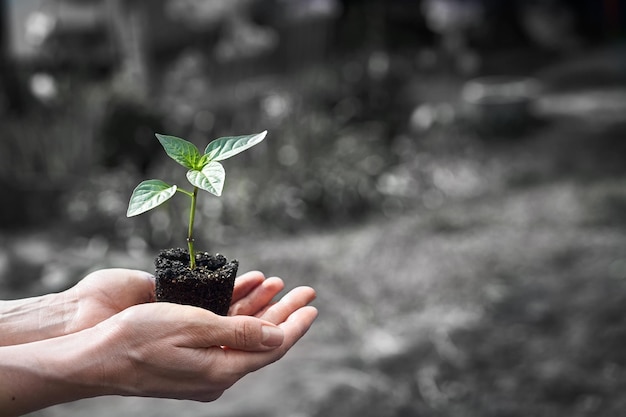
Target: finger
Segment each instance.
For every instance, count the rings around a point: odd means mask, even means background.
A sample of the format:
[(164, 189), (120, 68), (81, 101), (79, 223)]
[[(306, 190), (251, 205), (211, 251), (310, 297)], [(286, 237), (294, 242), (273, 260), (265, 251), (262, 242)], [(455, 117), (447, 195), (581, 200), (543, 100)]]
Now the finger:
[(238, 277), (235, 281), (232, 298), (233, 303), (241, 299), (246, 296), (255, 288), (260, 285), (265, 281), (265, 277), (263, 273), (258, 271), (250, 271)]
[(243, 298), (232, 304), (229, 310), (229, 315), (248, 315), (252, 316), (256, 315), (269, 304), (272, 300), (284, 287), (284, 283), (281, 278), (273, 277), (267, 279), (260, 285), (255, 288)]
[(255, 317), (262, 318), (265, 313), (273, 306), (278, 302), (274, 301), (273, 301), (260, 310), (255, 314), (254, 315)]
[(226, 351), (225, 354), (233, 360), (229, 362), (239, 369), (232, 369), (242, 375), (253, 372), (278, 360), (284, 356), (294, 345), (299, 340), (305, 335), (317, 317), (318, 313), (317, 308), (310, 306), (305, 306), (295, 311), (279, 326), (284, 332), (284, 339), (280, 348), (266, 352), (256, 352)]
[[(151, 302), (155, 301), (155, 277), (151, 274), (147, 272), (139, 270), (121, 269), (109, 269), (110, 272), (126, 279), (125, 289), (125, 293), (129, 295), (135, 294), (135, 300), (138, 303)], [(135, 304), (131, 302), (130, 305)]]
[(300, 339), (304, 336), (318, 316), (318, 309), (312, 306), (304, 306), (290, 315), (284, 323), (279, 326), (284, 332), (285, 336), (283, 343), (281, 347), (285, 351), (289, 349)]
[(152, 302), (156, 301), (155, 290), (155, 277), (150, 273), (144, 271), (138, 270), (128, 270), (129, 278), (131, 285), (136, 287), (136, 294), (143, 294), (143, 301), (148, 302)]
[(284, 339), (284, 331), (279, 327), (269, 322), (252, 317), (246, 316), (223, 317), (207, 312), (212, 316), (209, 320), (205, 321), (201, 329), (197, 325), (187, 334), (191, 337), (188, 343), (188, 347), (200, 347), (223, 346), (233, 349), (247, 351), (265, 351), (276, 348), (281, 345)]
[(307, 305), (315, 299), (316, 293), (313, 288), (304, 286), (295, 288), (288, 293), (278, 302), (266, 310), (260, 318), (275, 324), (279, 324), (283, 322), (293, 313), (297, 310)]

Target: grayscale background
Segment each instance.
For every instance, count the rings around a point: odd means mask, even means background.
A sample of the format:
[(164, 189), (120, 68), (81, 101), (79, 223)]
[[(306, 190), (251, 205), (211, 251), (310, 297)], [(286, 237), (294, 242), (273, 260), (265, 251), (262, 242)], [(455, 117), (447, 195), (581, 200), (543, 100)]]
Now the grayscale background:
[(241, 260), (241, 272), (257, 269), (284, 279), (288, 288), (311, 284), (318, 292), (319, 318), (307, 336), (283, 360), (243, 379), (215, 403), (108, 397), (57, 406), (31, 415), (39, 417), (110, 416), (344, 417), (429, 416), (437, 417), (624, 416), (626, 401), (626, 0), (151, 0), (5, 0), (0, 3), (0, 300), (65, 290), (94, 269), (126, 266), (150, 271), (158, 249), (185, 245), (186, 203), (183, 198), (134, 219), (124, 217), (132, 189), (143, 179), (158, 178), (174, 183), (184, 181), (184, 172), (161, 151), (154, 132), (187, 138), (201, 148), (216, 137), (270, 131), (262, 144), (224, 163), (228, 177), (222, 198), (200, 195), (196, 246)]

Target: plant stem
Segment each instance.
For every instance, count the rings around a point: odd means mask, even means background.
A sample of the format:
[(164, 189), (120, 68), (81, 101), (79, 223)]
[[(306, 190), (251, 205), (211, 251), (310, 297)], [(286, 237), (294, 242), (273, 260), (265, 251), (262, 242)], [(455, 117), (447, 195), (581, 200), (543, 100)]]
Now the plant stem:
[(193, 193), (191, 195), (191, 205), (190, 209), (189, 222), (188, 235), (187, 239), (190, 261), (190, 269), (194, 269), (196, 265), (194, 248), (193, 229), (195, 217), (196, 205), (198, 191), (198, 187), (194, 187)]

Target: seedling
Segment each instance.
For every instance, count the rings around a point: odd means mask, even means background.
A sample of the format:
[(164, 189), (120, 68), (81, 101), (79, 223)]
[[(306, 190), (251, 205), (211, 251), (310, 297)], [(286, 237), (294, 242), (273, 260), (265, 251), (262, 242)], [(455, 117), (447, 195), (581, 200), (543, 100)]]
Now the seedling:
[(189, 191), (157, 179), (146, 180), (140, 183), (134, 190), (131, 196), (127, 212), (127, 217), (136, 216), (159, 206), (174, 196), (177, 191), (191, 198), (187, 239), (191, 270), (195, 268), (194, 236), (193, 232), (197, 198), (199, 190), (204, 190), (219, 197), (222, 193), (225, 179), (225, 171), (223, 165), (219, 162), (236, 155), (259, 143), (265, 138), (267, 131), (255, 134), (220, 138), (214, 140), (207, 145), (202, 155), (195, 145), (181, 138), (166, 135), (156, 134), (157, 138), (163, 147), (168, 156), (188, 170), (186, 176), (193, 189)]

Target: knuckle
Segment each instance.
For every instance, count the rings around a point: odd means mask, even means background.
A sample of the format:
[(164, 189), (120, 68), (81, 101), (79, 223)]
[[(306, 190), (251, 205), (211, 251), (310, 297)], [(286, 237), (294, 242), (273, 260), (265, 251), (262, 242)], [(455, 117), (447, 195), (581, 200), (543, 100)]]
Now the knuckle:
[(242, 308), (241, 303), (237, 303), (232, 305), (231, 304), (228, 314), (231, 316), (235, 316), (240, 314), (242, 310)]
[(248, 320), (244, 319), (240, 321), (240, 322), (235, 333), (235, 341), (237, 346), (246, 347), (253, 346), (259, 342), (258, 338), (256, 334), (257, 332), (255, 326)]
[(250, 332), (249, 325), (246, 321), (242, 321), (237, 327), (235, 334), (235, 341), (237, 346), (248, 346), (250, 337), (249, 332)]

